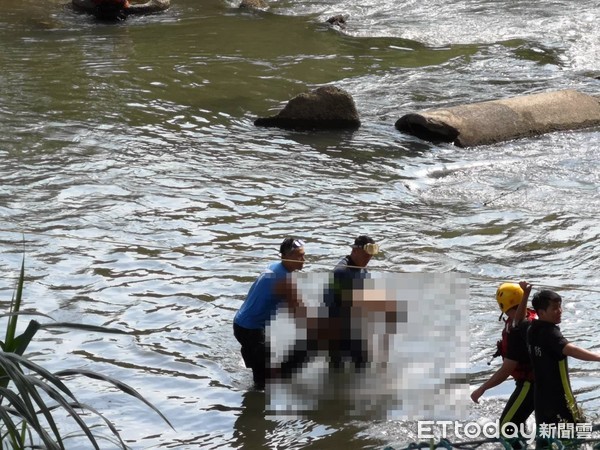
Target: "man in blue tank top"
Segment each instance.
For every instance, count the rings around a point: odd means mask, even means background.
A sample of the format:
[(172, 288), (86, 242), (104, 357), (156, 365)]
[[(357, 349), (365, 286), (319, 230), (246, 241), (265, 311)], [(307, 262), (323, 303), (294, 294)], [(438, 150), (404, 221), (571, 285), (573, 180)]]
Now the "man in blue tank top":
[(269, 358), (269, 350), (266, 342), (265, 329), (268, 322), (274, 317), (278, 307), (284, 302), (296, 316), (301, 308), (295, 285), (290, 276), (292, 272), (302, 269), (305, 260), (304, 241), (287, 237), (280, 246), (281, 261), (270, 264), (253, 283), (244, 302), (234, 317), (234, 335), (241, 345), (241, 353), (246, 366), (252, 369), (255, 388), (264, 389), (267, 373)]

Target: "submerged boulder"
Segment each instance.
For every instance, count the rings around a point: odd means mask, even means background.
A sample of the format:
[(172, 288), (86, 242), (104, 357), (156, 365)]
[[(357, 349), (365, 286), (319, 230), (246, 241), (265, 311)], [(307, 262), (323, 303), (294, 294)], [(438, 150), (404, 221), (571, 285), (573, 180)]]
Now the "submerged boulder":
[(396, 129), (428, 141), (437, 142), (452, 142), (459, 147), (467, 147), (494, 143), (519, 138), (533, 136), (555, 131), (573, 130), (600, 125), (600, 99), (574, 90), (563, 90), (457, 106), (447, 108), (427, 110), (402, 116), (395, 124)]
[(342, 15), (336, 15), (327, 19), (326, 22), (327, 23), (334, 27), (337, 27), (341, 29), (345, 29), (346, 27), (346, 18)]
[(240, 8), (259, 9), (268, 9), (269, 6), (265, 0), (242, 0), (239, 6)]
[(339, 88), (332, 86), (324, 86), (309, 92), (300, 94), (289, 101), (282, 111), (275, 116), (255, 119), (255, 126), (275, 127), (300, 130), (317, 129), (355, 129), (360, 127), (360, 119), (353, 99), (350, 94)]

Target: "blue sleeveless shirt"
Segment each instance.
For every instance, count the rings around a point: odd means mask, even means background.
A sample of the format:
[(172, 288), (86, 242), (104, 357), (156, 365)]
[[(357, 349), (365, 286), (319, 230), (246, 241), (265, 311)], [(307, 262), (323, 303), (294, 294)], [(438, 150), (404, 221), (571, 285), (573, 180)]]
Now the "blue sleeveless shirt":
[(254, 282), (250, 289), (244, 302), (234, 317), (234, 323), (242, 327), (250, 329), (256, 329), (265, 328), (267, 321), (274, 317), (278, 305), (284, 298), (275, 294), (274, 290), (276, 283), (286, 278), (291, 273), (283, 266), (282, 262), (276, 262), (268, 266)]

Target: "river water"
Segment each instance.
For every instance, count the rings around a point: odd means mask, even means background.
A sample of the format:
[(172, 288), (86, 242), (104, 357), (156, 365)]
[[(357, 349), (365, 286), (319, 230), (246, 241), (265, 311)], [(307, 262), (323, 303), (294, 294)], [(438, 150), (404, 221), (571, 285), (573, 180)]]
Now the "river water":
[[(139, 403), (127, 400), (101, 382), (79, 382), (82, 397), (116, 423), (131, 448), (364, 448), (401, 447), (416, 439), (415, 423), (398, 420), (354, 419), (335, 405), (307, 417), (265, 417), (263, 395), (250, 389), (252, 377), (241, 361), (230, 323), (255, 276), (277, 256), (278, 243), (288, 234), (307, 240), (305, 273), (325, 271), (344, 255), (353, 237), (364, 232), (376, 238), (385, 252), (370, 263), (372, 273), (457, 272), (469, 278), (470, 386), (479, 385), (500, 363), (487, 364), (501, 329), (493, 296), (500, 281), (524, 279), (557, 290), (566, 301), (561, 329), (571, 341), (591, 349), (600, 347), (595, 327), (599, 311), (600, 130), (596, 129), (558, 133), (470, 149), (427, 143), (393, 129), (399, 116), (429, 107), (447, 106), (566, 88), (593, 94), (600, 92), (600, 13), (596, 1), (432, 0), (276, 1), (268, 12), (248, 12), (225, 0), (176, 0), (165, 14), (131, 18), (119, 24), (98, 24), (86, 16), (73, 13), (64, 1), (4, 0), (0, 20), (0, 208), (0, 300), (7, 306), (24, 254), (26, 273), (25, 305), (59, 320), (109, 326), (132, 332), (130, 336), (40, 332), (29, 350), (31, 358), (53, 370), (71, 367), (88, 368), (116, 377), (136, 388), (171, 420), (175, 431)], [(276, 114), (293, 95), (330, 83), (353, 95), (363, 124), (354, 132), (297, 132), (253, 127), (254, 118)], [(600, 364), (571, 361), (571, 379), (578, 398), (592, 422), (600, 410)], [(479, 406), (469, 408), (469, 417), (497, 418), (512, 387), (509, 382), (487, 393)], [(323, 25), (334, 13), (348, 16), (345, 31)], [(428, 315), (445, 315), (445, 307), (436, 307)]]

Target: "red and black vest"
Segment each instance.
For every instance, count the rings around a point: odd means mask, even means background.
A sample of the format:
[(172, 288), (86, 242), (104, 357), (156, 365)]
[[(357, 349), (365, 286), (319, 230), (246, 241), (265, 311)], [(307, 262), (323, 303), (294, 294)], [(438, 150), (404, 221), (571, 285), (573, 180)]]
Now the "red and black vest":
[[(527, 359), (523, 358), (522, 360), (519, 360), (517, 365), (511, 374), (514, 379), (518, 381), (534, 381), (533, 369), (528, 357)], [(508, 351), (508, 340), (509, 334), (512, 330), (512, 323), (508, 321), (505, 321), (505, 326), (502, 331), (502, 339), (497, 342), (497, 355), (505, 357)], [(528, 308), (527, 311), (525, 320), (529, 322), (537, 318), (537, 313), (533, 310)], [(523, 342), (524, 350), (527, 355), (526, 342)]]

